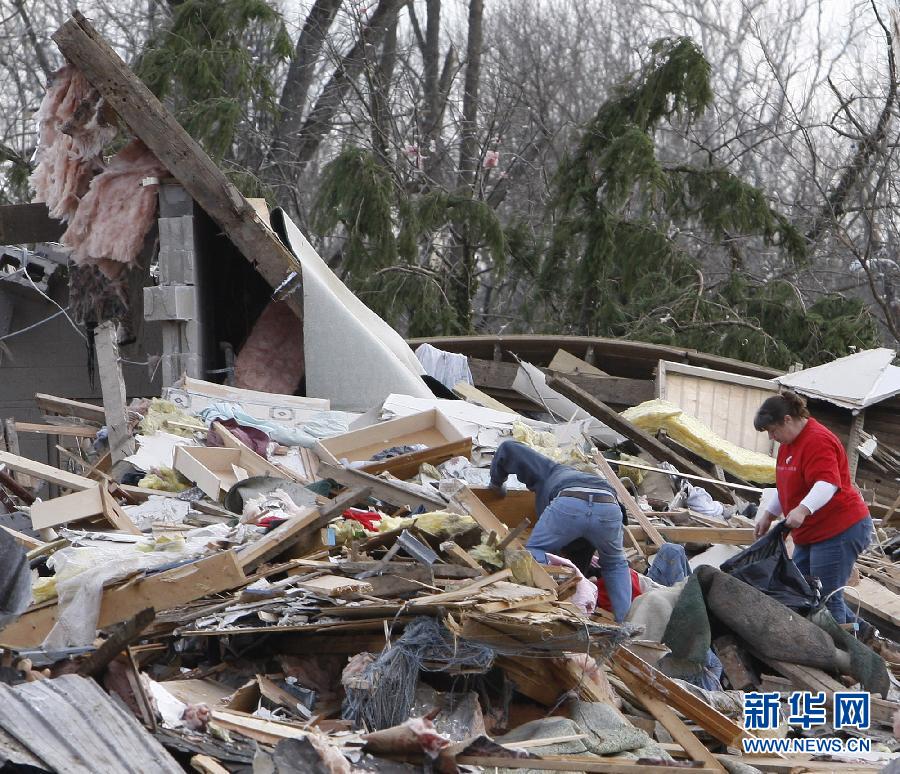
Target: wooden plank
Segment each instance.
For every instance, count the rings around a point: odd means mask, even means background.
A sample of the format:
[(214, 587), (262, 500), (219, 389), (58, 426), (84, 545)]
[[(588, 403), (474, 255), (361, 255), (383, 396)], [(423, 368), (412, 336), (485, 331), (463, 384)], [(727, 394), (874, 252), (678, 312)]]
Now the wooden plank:
[(135, 441), (129, 430), (127, 418), (127, 395), (119, 357), (117, 331), (116, 325), (107, 319), (94, 330), (94, 342), (108, 435), (108, 440), (111, 458), (114, 464), (135, 453), (136, 449)]
[[(709, 543), (731, 545), (751, 545), (755, 540), (753, 528), (709, 527), (673, 527), (661, 525), (654, 528), (665, 541), (682, 544), (691, 543), (705, 544)], [(628, 526), (629, 530), (637, 540), (647, 540), (647, 534), (642, 527)]]
[(246, 456), (253, 460), (259, 470), (265, 471), (265, 474), (277, 478), (287, 478), (301, 483), (296, 474), (291, 471), (279, 467), (271, 463), (264, 457), (254, 451), (237, 437), (219, 421), (214, 421), (211, 426), (225, 447), (242, 450)]
[(614, 488), (619, 500), (625, 508), (629, 516), (638, 522), (649, 540), (659, 549), (666, 541), (648, 518), (614, 472), (604, 457), (599, 452), (594, 455), (594, 461), (602, 473)]
[[(679, 469), (700, 476), (705, 476), (706, 472), (691, 462), (624, 418), (603, 402), (592, 396), (565, 378), (553, 377), (548, 380), (548, 385), (570, 399), (597, 419), (628, 438), (658, 459), (672, 463)], [(728, 503), (734, 502), (732, 492), (719, 484), (710, 483), (706, 488), (714, 497)]]
[(515, 411), (499, 401), (466, 382), (460, 382), (453, 386), (453, 392), (466, 401), (473, 404), (492, 409), (506, 413), (516, 413)]
[(718, 762), (712, 754), (697, 738), (671, 708), (651, 692), (635, 675), (623, 669), (615, 671), (625, 685), (644, 707), (652, 715), (663, 725), (672, 737), (686, 752), (693, 759), (702, 762), (706, 767), (718, 772), (725, 772), (725, 768)]
[(59, 425), (24, 422), (15, 422), (14, 425), (17, 433), (29, 433), (75, 437), (84, 438), (95, 438), (99, 428), (80, 425)]
[(440, 544), (440, 550), (452, 560), (454, 560), (458, 565), (469, 567), (476, 570), (482, 575), (487, 574), (483, 567), (464, 550), (457, 544), (453, 541), (445, 541)]
[(613, 671), (621, 678), (624, 673), (637, 678), (644, 687), (663, 702), (700, 726), (718, 740), (728, 746), (740, 748), (741, 740), (748, 734), (741, 726), (717, 710), (711, 707), (623, 646), (615, 652), (612, 659)]
[(671, 476), (675, 476), (698, 481), (702, 483), (708, 483), (720, 485), (733, 489), (751, 492), (757, 494), (762, 494), (763, 488), (756, 487), (724, 481), (706, 476), (701, 476), (679, 472), (673, 473), (672, 471), (657, 467), (637, 463), (630, 461), (624, 461), (607, 459), (609, 465), (633, 468), (654, 472), (662, 473)]
[[(457, 764), (483, 767), (490, 770), (499, 769), (526, 769), (547, 771), (598, 772), (605, 774), (671, 774), (673, 768), (664, 764), (659, 765), (630, 763), (626, 760), (619, 758), (612, 760), (601, 760), (575, 756), (568, 757), (560, 756), (550, 756), (539, 758), (508, 758), (500, 756), (471, 755), (460, 755), (455, 758)], [(694, 774), (711, 774), (723, 772), (725, 769), (717, 763), (717, 768), (700, 767), (688, 769)]]
[[(77, 12), (52, 35), (63, 55), (79, 69), (132, 130), (150, 149), (199, 205), (223, 230), (237, 248), (273, 288), (278, 288), (291, 272), (301, 273), (300, 264), (275, 235), (260, 219), (251, 205), (202, 149), (152, 93), (132, 72), (81, 13)], [(295, 292), (284, 299), (298, 315), (302, 316), (302, 303)]]
[[(766, 658), (754, 652), (758, 658), (786, 677), (792, 680), (796, 687), (816, 692), (823, 691), (826, 695), (826, 701), (830, 707), (833, 702), (833, 693), (846, 691), (847, 687), (823, 671), (815, 668)], [(888, 726), (892, 725), (894, 713), (900, 709), (900, 704), (882, 699), (874, 694), (871, 698), (870, 711), (872, 719), (881, 724)]]
[(60, 221), (50, 217), (46, 203), (34, 203), (32, 204), (13, 204), (0, 206), (0, 245), (14, 245), (47, 242), (58, 242), (60, 238), (66, 229), (66, 225)]
[(238, 554), (242, 568), (247, 572), (270, 560), (300, 540), (304, 534), (319, 517), (319, 509), (312, 507), (306, 507), (302, 515), (296, 516), (283, 522), (262, 537), (245, 547), (239, 550)]
[(15, 538), (27, 551), (43, 548), (47, 544), (43, 541), (20, 532), (1, 524), (0, 527)]
[[(247, 581), (234, 551), (226, 551), (162, 572), (142, 577), (104, 590), (98, 622), (98, 629), (130, 619), (148, 607), (158, 612), (174, 608), (203, 597), (239, 587)], [(52, 604), (28, 610), (0, 632), (0, 642), (4, 647), (21, 648), (38, 647), (57, 621), (58, 605)]]
[(869, 577), (861, 577), (857, 585), (845, 587), (843, 592), (846, 603), (852, 608), (861, 608), (896, 626), (900, 626), (900, 596)]
[[(5, 450), (14, 455), (19, 455), (20, 451), (18, 437), (15, 426), (15, 422), (12, 418), (8, 418), (3, 421), (3, 428), (5, 439)], [(16, 473), (14, 477), (24, 488), (29, 489), (34, 488), (34, 482), (31, 477), (24, 471), (16, 470), (15, 466), (9, 465), (7, 466)]]
[(325, 575), (305, 581), (297, 582), (299, 587), (316, 594), (328, 597), (339, 597), (349, 593), (372, 593), (373, 587), (369, 582), (332, 575)]
[[(455, 502), (459, 504), (482, 528), (487, 533), (494, 532), (499, 540), (505, 539), (509, 530), (496, 516), (468, 487), (464, 487), (454, 498)], [(546, 570), (537, 561), (532, 561), (532, 578), (537, 587), (554, 591), (558, 588), (556, 583)], [(514, 537), (509, 544), (509, 549), (520, 550), (525, 548), (520, 539)]]
[(571, 375), (604, 376), (609, 376), (609, 374), (584, 360), (574, 355), (563, 349), (558, 349), (549, 365), (548, 370)]
[(402, 482), (398, 483), (391, 482), (362, 471), (322, 463), (319, 467), (318, 476), (323, 479), (329, 478), (345, 486), (352, 487), (368, 487), (371, 491), (371, 495), (390, 504), (400, 507), (406, 506), (412, 511), (421, 506), (425, 507), (428, 511), (446, 510), (447, 502), (436, 493), (432, 496), (405, 487)]
[(35, 393), (35, 402), (37, 407), (47, 413), (70, 416), (94, 422), (102, 425), (106, 423), (105, 413), (102, 407), (87, 403), (42, 393)]
[(466, 599), (473, 596), (474, 592), (483, 587), (512, 577), (512, 571), (507, 568), (487, 576), (465, 583), (458, 587), (449, 591), (410, 600), (407, 604), (410, 607), (428, 606)]
[(224, 767), (215, 759), (207, 755), (198, 754), (191, 757), (190, 762), (191, 768), (201, 774), (229, 774), (229, 770)]
[[(654, 383), (650, 380), (611, 376), (593, 376), (568, 374), (570, 379), (589, 394), (608, 403), (630, 406), (654, 398)], [(470, 357), (469, 364), (476, 385), (486, 390), (511, 390), (519, 367), (516, 363), (498, 361), (482, 360)], [(555, 372), (542, 368), (549, 378)]]
[(4, 465), (11, 470), (69, 489), (79, 491), (97, 486), (97, 482), (85, 477), (70, 473), (46, 464), (34, 461), (10, 452), (0, 452), (0, 464)]

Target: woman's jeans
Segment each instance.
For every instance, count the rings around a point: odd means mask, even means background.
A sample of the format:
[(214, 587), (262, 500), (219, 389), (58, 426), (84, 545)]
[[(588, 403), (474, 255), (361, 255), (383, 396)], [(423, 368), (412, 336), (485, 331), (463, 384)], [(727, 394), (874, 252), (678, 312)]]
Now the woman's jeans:
[(851, 623), (857, 621), (857, 617), (850, 610), (845, 603), (842, 588), (846, 585), (859, 554), (867, 548), (873, 539), (874, 529), (871, 517), (866, 517), (839, 534), (827, 540), (807, 545), (794, 545), (793, 561), (804, 575), (818, 577), (822, 585), (822, 597), (828, 599), (826, 606), (838, 623)]
[(568, 544), (579, 538), (584, 538), (596, 549), (599, 563), (616, 620), (622, 622), (631, 605), (631, 579), (623, 548), (623, 532), (622, 513), (618, 503), (598, 502), (588, 502), (577, 498), (561, 496), (551, 501), (540, 517), (526, 546), (537, 561), (546, 564), (546, 553), (558, 554)]

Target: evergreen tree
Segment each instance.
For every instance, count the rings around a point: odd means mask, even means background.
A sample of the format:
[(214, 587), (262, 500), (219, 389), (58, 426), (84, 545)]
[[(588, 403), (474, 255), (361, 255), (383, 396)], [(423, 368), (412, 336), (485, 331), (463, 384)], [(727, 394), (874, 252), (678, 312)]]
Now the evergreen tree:
[(277, 108), (278, 96), (272, 74), (279, 64), (290, 58), (294, 48), (280, 13), (267, 0), (186, 0), (174, 6), (172, 23), (150, 40), (136, 68), (137, 73), (159, 98), (168, 99), (182, 125), (218, 161), (234, 159), (234, 146), (241, 130), (253, 136), (268, 125)]
[(344, 239), (340, 267), (345, 279), (375, 311), (413, 336), (470, 333), (470, 308), (475, 291), (469, 274), (458, 270), (437, 244), (450, 241), (452, 232), (465, 232), (473, 252), (487, 251), (496, 269), (503, 271), (507, 249), (506, 235), (497, 214), (487, 203), (474, 197), (467, 187), (448, 192), (442, 189), (416, 190), (392, 167), (388, 167), (373, 151), (349, 145), (323, 169), (313, 215), (314, 229), (325, 235), (339, 230)]
[(682, 247), (675, 235), (681, 229), (703, 232), (708, 241), (734, 253), (736, 237), (749, 237), (766, 247), (778, 249), (788, 262), (806, 261), (804, 236), (769, 204), (765, 194), (711, 161), (703, 165), (663, 163), (653, 138), (663, 122), (688, 124), (712, 104), (709, 63), (690, 38), (662, 39), (653, 46), (650, 60), (635, 80), (618, 89), (587, 125), (574, 152), (563, 160), (557, 175), (552, 234), (537, 275), (542, 303), (556, 310), (568, 330), (584, 334), (614, 336), (673, 343), (784, 368), (797, 359), (810, 365), (846, 353), (851, 346), (872, 346), (878, 339), (873, 321), (858, 302), (825, 298), (807, 309), (788, 282), (756, 283), (736, 273), (720, 287), (704, 288), (697, 260)]

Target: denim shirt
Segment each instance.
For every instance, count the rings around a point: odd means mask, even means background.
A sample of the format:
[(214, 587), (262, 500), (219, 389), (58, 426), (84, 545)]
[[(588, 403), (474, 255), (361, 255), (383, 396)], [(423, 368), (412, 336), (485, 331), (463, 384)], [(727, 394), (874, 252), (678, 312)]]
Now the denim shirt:
[(525, 444), (512, 440), (507, 440), (501, 443), (493, 458), (490, 471), (490, 480), (492, 485), (499, 487), (504, 485), (509, 475), (513, 474), (535, 494), (536, 513), (540, 516), (549, 503), (563, 490), (576, 488), (598, 490), (615, 495), (615, 491), (607, 479), (599, 476), (579, 471), (571, 467), (557, 463), (532, 449)]

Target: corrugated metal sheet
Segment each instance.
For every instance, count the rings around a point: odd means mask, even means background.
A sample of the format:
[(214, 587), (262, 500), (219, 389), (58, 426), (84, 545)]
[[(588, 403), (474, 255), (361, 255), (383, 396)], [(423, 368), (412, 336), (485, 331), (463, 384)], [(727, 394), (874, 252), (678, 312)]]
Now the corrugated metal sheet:
[(14, 687), (0, 684), (0, 726), (53, 770), (67, 774), (144, 774), (148, 772), (183, 774), (183, 770), (157, 740), (146, 731), (134, 717), (121, 708), (92, 680), (75, 675), (65, 675), (55, 679), (22, 684)]

